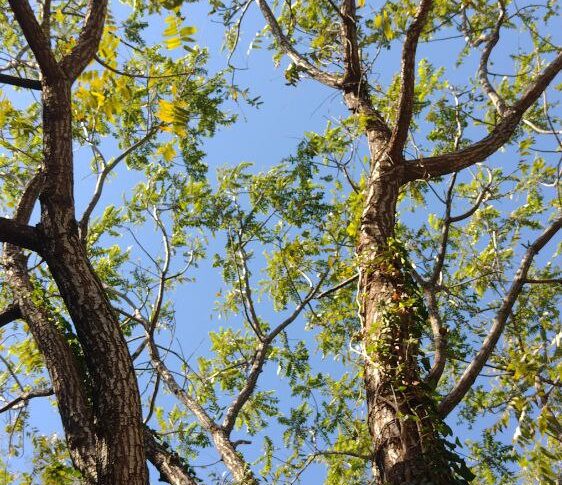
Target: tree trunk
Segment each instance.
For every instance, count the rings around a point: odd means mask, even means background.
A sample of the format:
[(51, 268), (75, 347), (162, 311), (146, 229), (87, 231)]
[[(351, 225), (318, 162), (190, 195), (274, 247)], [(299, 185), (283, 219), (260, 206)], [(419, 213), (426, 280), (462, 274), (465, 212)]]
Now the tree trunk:
[[(69, 452), (74, 465), (81, 473), (84, 484), (95, 484), (97, 475), (94, 418), (85, 388), (86, 377), (84, 368), (66, 340), (63, 334), (56, 325), (50, 311), (45, 307), (41, 297), (37, 294), (27, 267), (27, 258), (22, 248), (6, 243), (3, 254), (3, 262), (7, 282), (14, 295), (14, 299), (20, 312), (19, 316), (27, 323), (38, 348), (44, 359), (56, 398)], [(14, 214), (13, 221), (27, 225), (41, 189), (41, 175), (34, 176), (23, 192)]]
[(40, 229), (43, 235), (43, 254), (75, 326), (91, 381), (92, 403), (96, 424), (97, 479), (99, 484), (116, 484), (145, 485), (147, 481), (140, 397), (132, 361), (117, 319), (100, 281), (91, 265), (79, 236), (74, 213), (70, 83), (65, 80), (54, 82), (45, 79), (43, 83), (43, 114), (45, 183), (40, 197), (41, 205), (41, 220)]
[[(367, 397), (368, 425), (375, 451), (373, 468), (376, 484), (448, 484), (455, 483), (440, 434), (442, 424), (435, 411), (435, 404), (428, 386), (423, 382), (418, 365), (420, 333), (426, 317), (422, 298), (409, 272), (407, 257), (395, 240), (395, 219), (397, 199), (402, 180), (399, 163), (394, 163), (386, 155), (383, 160), (373, 164), (363, 215), (357, 253), (359, 257), (361, 314), (365, 355), (364, 379)], [(379, 145), (375, 153), (381, 153)]]

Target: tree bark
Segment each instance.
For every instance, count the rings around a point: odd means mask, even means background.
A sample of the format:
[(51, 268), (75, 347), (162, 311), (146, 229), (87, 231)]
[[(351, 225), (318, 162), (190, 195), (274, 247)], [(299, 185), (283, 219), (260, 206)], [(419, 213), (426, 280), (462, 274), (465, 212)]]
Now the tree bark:
[[(37, 298), (34, 286), (28, 273), (26, 256), (21, 248), (7, 243), (4, 247), (3, 264), (6, 274), (6, 280), (15, 296), (17, 312), (11, 311), (13, 317), (23, 319), (27, 324), (39, 350), (43, 356), (57, 402), (69, 452), (74, 465), (82, 474), (85, 484), (95, 484), (97, 474), (95, 444), (94, 419), (88, 400), (85, 371), (60, 330), (56, 326), (51, 314)], [(18, 223), (27, 223), (40, 190), (40, 177), (35, 176), (22, 195), (14, 217)]]
[(53, 79), (45, 78), (43, 84), (43, 117), (45, 182), (40, 196), (41, 210), (42, 253), (45, 258), (74, 324), (78, 338), (82, 347), (89, 376), (92, 383), (92, 405), (96, 426), (97, 479), (99, 484), (132, 484), (145, 485), (147, 481), (140, 396), (133, 366), (124, 337), (101, 282), (93, 270), (79, 235), (74, 213), (70, 82), (65, 79)]
[(362, 223), (357, 252), (360, 266), (360, 299), (365, 357), (364, 378), (367, 398), (368, 424), (375, 450), (373, 470), (377, 484), (448, 484), (455, 483), (440, 434), (442, 423), (436, 412), (436, 406), (429, 387), (423, 381), (418, 364), (421, 330), (427, 317), (421, 296), (409, 272), (406, 259), (397, 244), (393, 242), (397, 199), (401, 182), (400, 174), (395, 167), (400, 165), (389, 161), (372, 163), (376, 168), (372, 173)]
[(436, 412), (436, 406), (430, 388), (423, 382), (418, 364), (421, 329), (427, 316), (417, 287), (410, 275), (406, 256), (401, 253), (395, 241), (396, 207), (400, 189), (404, 182), (404, 160), (402, 155), (391, 155), (391, 132), (372, 106), (367, 88), (358, 81), (355, 85), (348, 85), (343, 97), (349, 110), (366, 120), (366, 133), (371, 159), (371, 168), (362, 216), (357, 251), (360, 277), (359, 296), (365, 357), (364, 378), (367, 399), (368, 425), (374, 447), (373, 473), (377, 484), (414, 484), (421, 483), (448, 484), (455, 483), (440, 434), (442, 423)]

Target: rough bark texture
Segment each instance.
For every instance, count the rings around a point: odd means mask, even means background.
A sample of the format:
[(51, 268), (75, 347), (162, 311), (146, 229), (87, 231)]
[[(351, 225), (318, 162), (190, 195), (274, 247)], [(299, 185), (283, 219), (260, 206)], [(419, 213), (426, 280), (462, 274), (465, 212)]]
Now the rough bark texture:
[[(85, 483), (95, 483), (97, 474), (96, 467), (94, 420), (88, 401), (88, 395), (85, 391), (86, 376), (83, 369), (62, 333), (56, 326), (51, 314), (37, 298), (27, 268), (27, 260), (21, 248), (9, 244), (5, 244), (3, 263), (6, 273), (6, 280), (15, 296), (18, 311), (15, 317), (25, 320), (43, 357), (57, 398), (57, 402), (71, 458), (75, 466), (83, 474)], [(17, 222), (27, 223), (40, 188), (40, 177), (35, 177), (28, 186), (21, 199), (14, 218)]]
[[(418, 356), (419, 323), (416, 319), (415, 308), (400, 309), (400, 304), (414, 297), (412, 284), (407, 284), (408, 273), (389, 244), (394, 236), (396, 209), (399, 191), (404, 181), (404, 160), (401, 153), (411, 117), (413, 75), (403, 81), (405, 93), (401, 100), (397, 127), (392, 131), (372, 104), (367, 85), (364, 81), (357, 47), (350, 39), (357, 39), (355, 4), (354, 0), (347, 0), (342, 3), (342, 42), (344, 49), (345, 81), (343, 85), (344, 100), (349, 110), (356, 115), (364, 126), (370, 154), (370, 172), (357, 249), (360, 273), (359, 294), (365, 354), (364, 380), (367, 398), (368, 424), (375, 451), (373, 474), (379, 484), (432, 483), (452, 484), (452, 477), (445, 459), (445, 452), (438, 432), (440, 421), (434, 411), (436, 406), (421, 378), (417, 362)], [(415, 60), (415, 47), (431, 3), (425, 0), (410, 30), (403, 56), (403, 70), (409, 71)]]
[(4, 264), (7, 278), (22, 310), (22, 317), (27, 323), (39, 350), (43, 356), (54, 389), (70, 455), (75, 466), (84, 475), (86, 483), (95, 483), (96, 473), (96, 461), (94, 427), (94, 420), (84, 392), (84, 376), (76, 359), (63, 336), (48, 315), (40, 306), (33, 303), (33, 288), (27, 272), (26, 258), (20, 248), (6, 246)]
[(43, 236), (43, 246), (42, 251), (76, 328), (77, 335), (83, 350), (92, 388), (92, 402), (96, 425), (97, 474), (99, 483), (115, 484), (120, 483), (145, 485), (147, 476), (144, 452), (141, 405), (135, 373), (125, 340), (102, 285), (90, 264), (79, 235), (74, 215), (70, 83), (63, 79), (53, 82), (46, 78), (43, 88), (44, 161), (46, 177), (40, 197), (41, 205), (41, 229)]
[[(394, 236), (394, 218), (400, 180), (391, 164), (387, 173), (384, 168), (373, 172), (362, 220), (361, 233), (357, 252), (360, 266), (360, 294), (365, 354), (364, 379), (367, 397), (368, 423), (375, 451), (373, 471), (378, 484), (426, 483), (448, 484), (453, 482), (439, 434), (440, 424), (430, 392), (423, 382), (418, 365), (420, 330), (420, 307), (408, 302), (418, 296), (406, 268), (390, 242)], [(378, 161), (374, 166), (385, 166)]]
[[(21, 249), (7, 245), (5, 253), (9, 279), (23, 317), (27, 320), (47, 363), (61, 412), (71, 455), (75, 464), (89, 480), (101, 484), (123, 484), (146, 485), (148, 478), (145, 459), (141, 404), (135, 373), (125, 340), (101, 282), (90, 264), (83, 241), (79, 238), (74, 202), (71, 89), (72, 83), (94, 57), (103, 31), (108, 0), (89, 0), (84, 25), (73, 49), (59, 63), (51, 48), (48, 27), (40, 25), (28, 0), (9, 0), (11, 9), (41, 70), (43, 121), (43, 166), (39, 190), (28, 202), (22, 201), (26, 217), (0, 221), (0, 232), (8, 234), (0, 240), (39, 252), (45, 259), (71, 317), (84, 357), (84, 369), (74, 362), (64, 337), (55, 330), (49, 316), (33, 299), (32, 286)], [(36, 229), (22, 225), (29, 217), (38, 192), (41, 203), (41, 222)]]
[(152, 431), (146, 426), (144, 430), (146, 455), (149, 460), (160, 472), (160, 481), (166, 482), (175, 485), (196, 485), (200, 483), (186, 468), (178, 454), (171, 450), (161, 443), (157, 441)]

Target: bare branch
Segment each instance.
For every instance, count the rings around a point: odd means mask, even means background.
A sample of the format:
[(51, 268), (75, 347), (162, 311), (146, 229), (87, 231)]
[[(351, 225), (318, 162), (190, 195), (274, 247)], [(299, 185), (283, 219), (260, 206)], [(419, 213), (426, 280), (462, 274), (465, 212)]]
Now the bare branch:
[(360, 87), (354, 87), (361, 84), (363, 75), (361, 65), (361, 61), (357, 39), (356, 8), (355, 0), (343, 0), (340, 15), (342, 19), (341, 36), (341, 40), (344, 53), (344, 60), (345, 72), (343, 82), (344, 89), (351, 89), (357, 92), (360, 92)]
[(42, 90), (41, 81), (32, 79), (18, 77), (5, 74), (0, 74), (0, 84), (7, 84), (28, 89), (37, 90)]
[(453, 152), (426, 158), (420, 158), (407, 163), (405, 167), (403, 182), (419, 179), (424, 179), (437, 177), (464, 169), (476, 163), (482, 162), (488, 157), (494, 153), (510, 139), (520, 122), (525, 112), (539, 97), (562, 68), (562, 51), (556, 57), (543, 71), (515, 104), (506, 110), (505, 115), (489, 135), (466, 148)]
[(358, 273), (331, 288), (320, 293), (314, 298), (319, 299), (326, 297), (342, 288), (343, 288), (351, 283), (356, 281), (359, 277), (359, 273)]
[(262, 371), (270, 345), (268, 341), (262, 343), (256, 352), (251, 369), (246, 380), (246, 383), (234, 401), (229, 407), (223, 421), (222, 426), (227, 434), (230, 435), (234, 427), (237, 418), (244, 405), (253, 393), (257, 384), (258, 378)]
[(22, 318), (21, 310), (18, 304), (11, 304), (4, 309), (0, 314), (0, 328), (4, 327), (14, 321)]
[(449, 235), (451, 223), (451, 211), (452, 207), (454, 186), (456, 181), (457, 173), (454, 173), (449, 184), (445, 201), (446, 208), (445, 209), (445, 217), (443, 222), (440, 247), (432, 273), (427, 283), (428, 287), (435, 287), (443, 268), (444, 263), (449, 239)]
[(250, 274), (247, 262), (249, 257), (245, 249), (241, 236), (241, 228), (238, 232), (238, 245), (235, 251), (235, 261), (237, 262), (239, 255), (240, 263), (236, 265), (240, 289), (242, 296), (242, 301), (246, 318), (249, 324), (260, 340), (263, 338), (263, 333), (261, 329), (260, 321), (255, 308), (249, 276)]
[(79, 228), (81, 237), (84, 241), (87, 236), (88, 226), (91, 215), (101, 197), (105, 181), (107, 177), (116, 166), (144, 144), (158, 131), (158, 127), (153, 127), (140, 139), (107, 164), (102, 170), (98, 177), (92, 198), (85, 210), (79, 223)]
[(209, 431), (218, 427), (212, 419), (196, 400), (191, 397), (177, 382), (172, 374), (161, 359), (158, 349), (154, 341), (152, 336), (147, 333), (146, 337), (152, 363), (159, 374), (166, 384), (171, 393), (175, 395), (195, 416), (203, 427)]
[(147, 458), (155, 467), (160, 473), (160, 481), (175, 485), (197, 485), (199, 482), (191, 471), (187, 468), (178, 454), (158, 441), (153, 430), (145, 426), (144, 431), (144, 438), (145, 450)]
[(389, 151), (392, 158), (399, 159), (405, 146), (412, 117), (414, 100), (415, 76), (415, 65), (417, 46), (420, 35), (428, 19), (429, 13), (432, 6), (432, 0), (421, 0), (414, 19), (407, 31), (402, 53), (401, 80), (401, 84), (397, 120), (391, 136)]
[(38, 198), (43, 182), (43, 177), (42, 172), (37, 172), (29, 182), (22, 194), (14, 214), (14, 220), (21, 224), (28, 224), (30, 218)]
[(534, 257), (554, 236), (562, 226), (562, 215), (559, 215), (537, 239), (528, 247), (509, 290), (504, 299), (491, 328), (479, 351), (468, 366), (455, 386), (443, 399), (438, 408), (439, 414), (443, 417), (447, 416), (464, 397), (475, 381), (494, 349), (505, 327), (506, 322), (523, 287)]
[(262, 343), (254, 355), (252, 367), (247, 378), (246, 383), (236, 398), (229, 407), (222, 425), (225, 432), (229, 435), (234, 427), (237, 416), (253, 393), (257, 384), (258, 378), (261, 373), (271, 344), (275, 337), (296, 319), (302, 311), (314, 298), (325, 279), (328, 274), (323, 274), (316, 285), (312, 287), (305, 297), (294, 310), (291, 315), (277, 326), (263, 339)]
[(453, 175), (446, 197), (446, 207), (441, 236), (441, 242), (440, 247), (432, 273), (425, 285), (431, 287), (435, 288), (442, 271), (445, 260), (449, 238), (450, 229), (452, 223), (463, 221), (473, 215), (479, 208), (489, 192), (492, 181), (490, 175), (490, 180), (486, 187), (481, 191), (472, 207), (463, 213), (456, 216), (451, 216), (452, 203), (453, 199), (453, 189), (456, 179), (456, 171)]
[(550, 130), (544, 129), (540, 127), (534, 123), (526, 119), (521, 120), (530, 128), (538, 134), (545, 135), (562, 135), (562, 130)]
[[(495, 89), (489, 79), (489, 74), (488, 65), (490, 56), (499, 39), (501, 26), (502, 26), (506, 15), (504, 2), (498, 2), (500, 10), (498, 19), (491, 33), (484, 39), (486, 43), (481, 55), (478, 72), (478, 78), (485, 94), (486, 94), (493, 104), (497, 112), (503, 116), (509, 107), (502, 96)], [(541, 128), (529, 120), (523, 118), (522, 122), (535, 132), (542, 135), (562, 134), (562, 130), (549, 130)]]
[(40, 235), (36, 227), (27, 225), (30, 218), (42, 184), (42, 174), (40, 172), (33, 176), (21, 197), (15, 212), (13, 219), (9, 219), (0, 217), (0, 242), (8, 243), (18, 247), (32, 250), (36, 252), (40, 253)]
[(480, 60), (478, 72), (478, 77), (483, 89), (485, 93), (490, 99), (500, 115), (504, 114), (508, 108), (504, 100), (497, 92), (491, 83), (488, 76), (488, 64), (490, 56), (499, 39), (500, 30), (505, 19), (505, 7), (502, 2), (499, 2), (500, 13), (497, 21), (491, 33), (487, 38)]
[(158, 349), (147, 329), (146, 335), (150, 357), (153, 365), (166, 384), (171, 393), (175, 395), (195, 416), (198, 420), (203, 428), (211, 434), (217, 450), (221, 456), (226, 466), (237, 480), (244, 484), (254, 485), (258, 483), (253, 475), (249, 466), (237, 452), (224, 429), (216, 424), (197, 400), (190, 396), (177, 382), (173, 375), (161, 360)]
[(92, 61), (98, 49), (99, 44), (103, 31), (107, 6), (107, 0), (89, 0), (88, 6), (88, 10), (85, 21), (85, 25), (81, 32), (76, 45), (69, 54), (62, 59), (61, 66), (68, 76), (73, 81), (84, 70), (90, 61)]
[(34, 398), (41, 397), (51, 396), (55, 393), (52, 388), (45, 388), (43, 389), (36, 389), (24, 392), (20, 395), (0, 408), (0, 414), (1, 414), (22, 404), (27, 404), (28, 401)]
[(62, 72), (55, 58), (50, 45), (50, 40), (46, 37), (42, 27), (38, 22), (28, 0), (9, 0), (9, 3), (16, 19), (21, 28), (26, 39), (39, 65), (44, 77), (61, 78)]
[(270, 331), (265, 340), (270, 342), (281, 332), (295, 320), (301, 313), (306, 306), (314, 299), (328, 274), (324, 273), (320, 278), (317, 284), (312, 288), (309, 291), (305, 297), (293, 311), (290, 316)]
[(438, 306), (434, 288), (426, 288), (425, 292), (427, 303), (430, 323), (432, 328), (435, 349), (434, 360), (426, 381), (434, 390), (437, 386), (445, 368), (446, 360), (447, 330), (442, 321)]
[(465, 212), (456, 216), (450, 216), (450, 223), (459, 222), (468, 218), (474, 214), (479, 208), (486, 198), (490, 189), (491, 181), (480, 193), (477, 199), (472, 207)]
[(160, 381), (161, 378), (159, 374), (156, 374), (155, 382), (149, 405), (149, 409), (147, 414), (143, 421), (145, 425), (149, 422), (153, 414), (157, 396), (159, 391)]
[(0, 217), (0, 242), (7, 243), (39, 253), (41, 252), (41, 245), (38, 231), (35, 227), (20, 223), (15, 220), (2, 217)]
[(257, 3), (270, 29), (273, 36), (279, 47), (292, 61), (296, 66), (306, 72), (310, 77), (322, 83), (331, 87), (338, 88), (342, 86), (343, 79), (337, 75), (325, 72), (315, 66), (296, 50), (290, 41), (283, 32), (275, 16), (266, 0), (256, 0)]
[(562, 284), (562, 278), (553, 278), (549, 279), (526, 279), (525, 282), (527, 284)]

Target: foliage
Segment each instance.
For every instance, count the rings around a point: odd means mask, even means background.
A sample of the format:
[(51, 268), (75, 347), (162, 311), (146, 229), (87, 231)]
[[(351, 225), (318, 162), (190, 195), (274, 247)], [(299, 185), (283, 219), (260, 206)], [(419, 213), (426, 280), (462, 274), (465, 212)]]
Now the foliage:
[[(234, 83), (231, 68), (208, 72), (209, 50), (198, 44), (204, 26), (192, 25), (189, 1), (138, 0), (112, 4), (97, 58), (73, 85), (73, 132), (76, 148), (76, 195), (83, 209), (92, 204), (87, 240), (87, 253), (113, 304), (136, 361), (145, 414), (168, 446), (176, 450), (204, 482), (225, 480), (209, 431), (184, 404), (165, 393), (147, 351), (138, 347), (148, 321), (156, 329), (155, 338), (182, 387), (219, 423), (246, 387), (260, 348), (264, 348), (263, 374), (235, 419), (234, 434), (242, 440), (237, 449), (265, 483), (306, 482), (307, 468), (320, 463), (326, 484), (368, 483), (374, 453), (366, 424), (361, 335), (355, 280), (358, 263), (355, 252), (368, 185), (364, 125), (370, 121), (347, 112), (317, 132), (310, 132), (280, 161), (265, 168), (263, 162), (209, 161), (204, 147), (214, 135), (236, 122), (240, 101), (255, 107), (260, 102)], [(419, 365), (427, 371), (435, 349), (421, 280), (431, 278), (443, 244), (443, 228), (449, 226), (445, 260), (437, 274), (439, 317), (447, 325), (447, 365), (436, 394), (446, 395), (476, 353), (511, 282), (527, 245), (562, 206), (560, 192), (560, 136), (542, 134), (556, 126), (560, 85), (527, 112), (525, 120), (503, 152), (455, 177), (447, 200), (450, 178), (411, 182), (400, 194), (397, 236), (390, 249), (415, 296), (388, 309), (388, 320), (409, 309), (416, 313), (415, 339), (423, 347)], [(482, 375), (450, 422), (452, 430), (474, 428), (466, 444), (456, 440), (476, 477), (474, 483), (556, 483), (562, 471), (560, 375), (562, 370), (559, 248), (555, 254), (540, 253), (503, 334)], [(421, 38), (426, 43), (452, 38), (451, 53), (446, 59), (425, 48), (418, 57), (412, 130), (406, 152), (416, 158), (467, 146), (493, 127), (498, 114), (474, 76), (476, 54), (497, 22), (497, 2), (436, 0)], [(78, 483), (61, 437), (41, 431), (27, 400), (5, 413), (0, 476), (7, 483)], [(4, 215), (12, 214), (25, 185), (41, 164), (41, 108), (34, 96), (6, 86), (0, 94), (0, 207)], [(373, 104), (387, 120), (397, 116), (400, 77), (382, 65), (395, 63), (417, 2), (369, 2), (359, 1), (358, 35), (364, 63), (377, 80), (372, 86)], [(550, 34), (558, 11), (556, 2), (538, 4), (506, 2), (505, 43), (521, 37), (521, 46), (503, 66), (511, 76), (492, 75), (496, 88), (507, 101), (517, 99), (557, 49)], [(278, 2), (279, 24), (315, 67), (334, 71), (343, 63), (338, 14), (330, 1)], [(36, 346), (22, 322), (0, 327), (0, 393), (6, 404), (26, 390), (47, 387), (50, 380)], [(37, 303), (46, 307), (77, 355), (81, 355), (71, 320), (44, 261), (32, 254), (29, 259)], [(37, 79), (37, 69), (5, 1), (0, 1), (2, 53), (23, 77)], [(83, 1), (52, 1), (51, 29), (54, 49), (59, 57), (70, 49), (85, 11)], [(221, 324), (213, 326), (203, 343), (174, 340), (199, 326), (182, 300), (198, 287)], [(246, 3), (213, 1), (211, 11), (227, 25), (225, 49), (236, 51)], [(287, 83), (296, 85), (307, 75), (294, 63), (285, 66), (279, 42), (272, 40), (274, 64), (283, 65)], [(114, 191), (102, 195), (99, 207), (88, 194), (94, 177), (100, 190), (110, 183)], [(2, 275), (1, 302), (8, 306), (13, 296)], [(269, 32), (267, 27), (254, 36), (250, 49), (258, 49)], [(31, 465), (10, 461), (10, 457), (31, 455)], [(460, 221), (450, 222), (452, 215), (471, 213)], [(265, 336), (274, 336), (265, 348)]]

